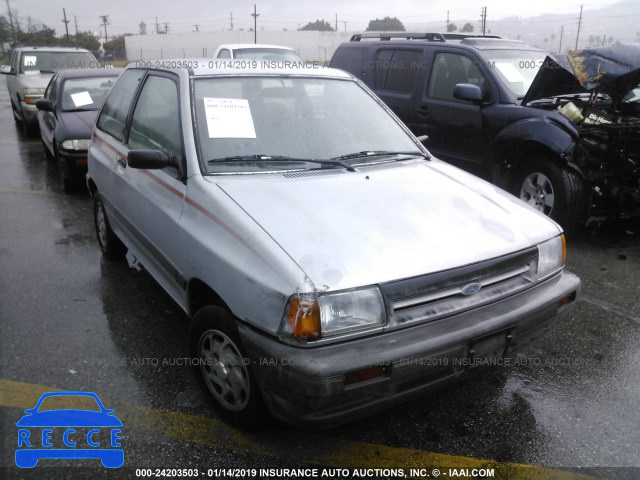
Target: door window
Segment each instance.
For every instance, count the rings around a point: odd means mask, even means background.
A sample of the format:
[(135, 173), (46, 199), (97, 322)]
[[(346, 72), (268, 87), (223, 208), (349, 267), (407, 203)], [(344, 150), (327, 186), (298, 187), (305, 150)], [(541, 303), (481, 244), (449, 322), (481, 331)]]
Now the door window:
[(377, 89), (410, 94), (413, 90), (418, 72), (422, 71), (421, 66), (422, 50), (390, 50), (384, 49), (377, 52), (374, 70), (374, 88)]
[(124, 139), (124, 131), (130, 106), (137, 89), (138, 83), (144, 74), (144, 70), (131, 69), (124, 72), (114, 86), (111, 91), (108, 97), (97, 121), (97, 128), (111, 135), (121, 141)]
[(157, 76), (149, 76), (143, 86), (132, 116), (128, 142), (130, 147), (134, 149), (150, 149), (163, 151), (169, 155), (182, 157), (182, 146), (178, 91), (176, 83), (169, 78)]
[(460, 54), (450, 53), (438, 53), (435, 57), (428, 87), (428, 96), (438, 99), (469, 103), (454, 97), (454, 86), (461, 83), (473, 84), (479, 86), (485, 95), (487, 94), (485, 78), (475, 63), (469, 58)]

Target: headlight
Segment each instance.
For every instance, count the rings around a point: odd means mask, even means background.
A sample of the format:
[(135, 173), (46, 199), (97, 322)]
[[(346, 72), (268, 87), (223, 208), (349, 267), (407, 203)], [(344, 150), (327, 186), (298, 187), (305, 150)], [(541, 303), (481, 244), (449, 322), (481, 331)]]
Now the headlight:
[(24, 103), (29, 104), (35, 104), (44, 94), (45, 88), (23, 88), (23, 99)]
[(563, 267), (566, 261), (566, 243), (564, 234), (563, 234), (538, 245), (538, 253), (537, 278), (540, 279), (549, 274), (553, 273)]
[(62, 143), (62, 147), (67, 150), (88, 150), (90, 145), (91, 141), (90, 139), (79, 139), (77, 140), (66, 140)]
[(386, 313), (382, 296), (378, 288), (373, 287), (350, 291), (321, 294), (298, 294), (291, 297), (288, 302), (282, 324), (281, 332), (286, 338), (298, 341), (311, 341), (343, 334), (371, 329), (383, 326), (386, 322)]

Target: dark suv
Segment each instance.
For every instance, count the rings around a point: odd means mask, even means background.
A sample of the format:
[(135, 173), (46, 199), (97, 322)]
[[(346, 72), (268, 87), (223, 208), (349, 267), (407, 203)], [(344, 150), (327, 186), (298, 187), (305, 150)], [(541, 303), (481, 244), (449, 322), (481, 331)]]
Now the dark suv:
[(640, 46), (619, 45), (548, 57), (545, 52), (518, 41), (497, 38), (442, 34), (355, 34), (349, 42), (341, 44), (331, 60), (331, 66), (348, 71), (368, 85), (417, 136), (428, 135), (427, 146), (438, 157), (495, 183), (553, 218), (570, 231), (579, 222), (636, 216), (640, 214), (639, 68)]

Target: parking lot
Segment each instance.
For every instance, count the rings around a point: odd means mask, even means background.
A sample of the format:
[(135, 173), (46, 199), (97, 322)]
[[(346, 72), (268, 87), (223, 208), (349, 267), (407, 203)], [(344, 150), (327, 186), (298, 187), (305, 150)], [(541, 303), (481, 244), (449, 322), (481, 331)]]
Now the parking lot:
[(248, 433), (234, 430), (217, 417), (186, 358), (188, 319), (147, 273), (103, 259), (95, 239), (91, 199), (86, 191), (66, 195), (59, 187), (54, 164), (45, 158), (39, 137), (25, 137), (12, 118), (4, 77), (0, 81), (0, 352), (1, 478), (43, 478), (42, 470), (20, 470), (15, 467), (16, 424), (24, 409), (32, 408), (43, 393), (58, 390), (95, 392), (123, 423), (124, 469), (106, 471), (97, 460), (82, 461), (82, 467), (63, 460), (41, 460), (47, 478), (93, 477), (122, 478), (148, 475), (159, 469), (171, 469), (163, 476), (240, 477), (301, 478), (326, 471), (329, 478), (355, 478), (360, 470), (367, 478), (397, 476), (478, 478), (529, 478), (596, 478), (629, 479), (640, 478), (640, 368), (640, 222), (609, 224), (598, 230), (584, 231), (569, 239), (568, 269), (581, 276), (583, 292), (576, 308), (540, 340), (506, 364), (495, 366), (485, 375), (462, 382), (430, 396), (332, 430), (306, 431), (275, 424), (263, 431)]

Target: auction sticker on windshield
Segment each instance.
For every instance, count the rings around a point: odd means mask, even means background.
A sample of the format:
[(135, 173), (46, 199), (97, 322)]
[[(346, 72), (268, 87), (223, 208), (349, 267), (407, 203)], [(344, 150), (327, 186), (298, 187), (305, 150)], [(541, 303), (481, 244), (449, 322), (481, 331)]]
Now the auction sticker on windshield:
[(209, 138), (256, 138), (254, 125), (249, 103), (247, 99), (235, 99), (215, 98), (203, 97)]

